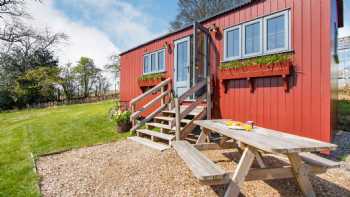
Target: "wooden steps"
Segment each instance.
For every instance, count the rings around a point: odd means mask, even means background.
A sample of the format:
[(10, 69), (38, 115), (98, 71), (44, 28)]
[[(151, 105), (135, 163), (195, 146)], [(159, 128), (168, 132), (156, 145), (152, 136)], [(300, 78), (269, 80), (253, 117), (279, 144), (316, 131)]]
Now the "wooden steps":
[(167, 145), (155, 142), (152, 141), (147, 139), (136, 136), (132, 137), (129, 137), (128, 139), (140, 144), (144, 145), (153, 149), (160, 150), (158, 151), (163, 151), (170, 148), (170, 146), (167, 146)]
[[(131, 140), (155, 149), (162, 151), (172, 146), (173, 140), (175, 140), (175, 132), (176, 128), (175, 125), (172, 127), (170, 127), (171, 123), (175, 121), (175, 110), (167, 110), (163, 109), (157, 116), (153, 117), (153, 121), (149, 119), (145, 124), (147, 129), (137, 129), (136, 131), (137, 137), (131, 138)], [(181, 130), (184, 130), (186, 127), (186, 131), (191, 132), (193, 128), (190, 126), (193, 126), (193, 120), (200, 119), (202, 118), (202, 114), (206, 112), (206, 107), (202, 106), (198, 106), (184, 118), (181, 119)], [(181, 106), (181, 111), (185, 111), (188, 106)], [(161, 132), (152, 131), (152, 129), (160, 129)], [(192, 143), (196, 143), (196, 139), (192, 139)]]
[(210, 160), (202, 153), (187, 141), (177, 141), (173, 142), (173, 144), (174, 149), (175, 149), (180, 157), (184, 160), (187, 165), (191, 170), (194, 176), (203, 183), (208, 182), (222, 180), (226, 178), (228, 176), (225, 171), (215, 164)]
[(152, 142), (154, 139), (154, 137), (165, 140), (169, 141), (169, 146), (171, 143), (171, 141), (176, 137), (173, 135), (167, 134), (154, 131), (153, 131), (146, 129), (139, 129), (138, 131), (137, 129), (137, 134), (140, 138), (140, 135), (146, 135), (151, 136)]

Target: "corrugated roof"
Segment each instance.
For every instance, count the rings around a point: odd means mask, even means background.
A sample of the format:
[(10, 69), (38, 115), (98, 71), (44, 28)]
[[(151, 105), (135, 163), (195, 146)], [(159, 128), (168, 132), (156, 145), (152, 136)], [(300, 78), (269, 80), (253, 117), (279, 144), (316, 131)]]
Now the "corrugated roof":
[[(259, 0), (243, 0), (229, 8), (223, 11), (216, 14), (200, 20), (197, 22), (202, 23), (209, 20), (219, 16), (227, 13), (238, 9), (248, 4)], [(188, 25), (180, 29), (166, 34), (156, 38), (144, 43), (120, 53), (120, 55), (123, 55), (129, 52), (146, 45), (158, 40), (160, 40), (169, 36), (180, 32), (188, 29), (192, 27), (194, 25), (190, 24), (192, 25)]]

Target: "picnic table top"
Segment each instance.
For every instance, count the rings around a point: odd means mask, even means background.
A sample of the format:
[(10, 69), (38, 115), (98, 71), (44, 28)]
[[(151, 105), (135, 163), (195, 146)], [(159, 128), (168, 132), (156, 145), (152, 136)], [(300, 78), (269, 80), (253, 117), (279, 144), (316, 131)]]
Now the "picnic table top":
[(315, 152), (331, 150), (335, 150), (338, 146), (333, 144), (324, 142), (317, 140), (290, 134), (260, 127), (254, 127), (254, 129), (250, 131), (238, 130), (232, 129), (226, 126), (225, 120), (199, 120), (194, 122), (194, 124), (205, 128), (246, 144), (267, 152), (285, 154), (289, 153), (308, 152)]

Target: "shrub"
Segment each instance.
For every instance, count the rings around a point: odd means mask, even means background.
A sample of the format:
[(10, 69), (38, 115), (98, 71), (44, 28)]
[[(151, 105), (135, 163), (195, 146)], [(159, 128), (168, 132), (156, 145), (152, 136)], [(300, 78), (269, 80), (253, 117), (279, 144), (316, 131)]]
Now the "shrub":
[(126, 111), (117, 110), (112, 116), (112, 118), (117, 124), (118, 125), (129, 123), (130, 121), (131, 112), (126, 110)]
[(13, 109), (14, 105), (15, 107), (15, 102), (12, 96), (11, 97), (11, 93), (7, 91), (0, 91), (0, 111), (9, 110), (9, 109)]

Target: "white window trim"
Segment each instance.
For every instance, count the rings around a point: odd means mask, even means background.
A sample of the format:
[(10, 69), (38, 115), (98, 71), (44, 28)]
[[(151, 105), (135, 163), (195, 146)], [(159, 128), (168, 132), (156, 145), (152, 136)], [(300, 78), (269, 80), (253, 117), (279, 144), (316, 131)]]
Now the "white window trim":
[[(151, 74), (165, 72), (166, 70), (166, 52), (164, 48), (150, 53), (144, 54), (143, 59), (143, 72), (144, 76), (146, 74)], [(156, 59), (155, 65), (156, 67), (156, 71), (146, 72), (145, 71), (145, 63), (144, 61), (146, 56), (148, 56), (148, 61), (150, 68), (152, 67), (151, 64), (151, 55), (152, 55), (155, 54), (155, 61)], [(158, 62), (159, 64), (158, 57), (158, 53), (160, 52), (164, 52), (164, 68), (160, 70), (159, 67)]]
[[(263, 33), (264, 47), (264, 54), (268, 54), (275, 53), (288, 50), (290, 47), (290, 29), (289, 10), (284, 11), (280, 12), (264, 17), (264, 26), (263, 30), (264, 34)], [(284, 25), (285, 30), (285, 34), (284, 47), (271, 50), (268, 50), (267, 27), (267, 21), (270, 19), (275, 18), (280, 16), (284, 16), (285, 24)]]
[[(258, 56), (274, 54), (291, 50), (292, 46), (292, 37), (291, 33), (292, 29), (291, 17), (291, 13), (290, 9), (277, 12), (270, 15), (263, 16), (257, 19), (236, 25), (228, 28), (224, 30), (223, 49), (223, 62), (231, 61), (240, 59), (244, 59)], [(287, 29), (285, 39), (285, 47), (283, 48), (271, 50), (267, 50), (267, 20), (281, 15), (285, 15), (285, 29)], [(260, 30), (261, 28), (260, 35), (261, 36), (260, 43), (260, 51), (257, 53), (245, 54), (245, 26), (252, 24), (258, 21), (260, 22)], [(227, 57), (227, 31), (228, 31), (239, 28), (240, 28), (240, 56), (232, 57)]]
[[(260, 55), (263, 53), (263, 23), (263, 19), (261, 18), (243, 24), (242, 27), (242, 51), (243, 57), (252, 57)], [(246, 26), (253, 24), (255, 23), (259, 23), (260, 27), (260, 51), (255, 53), (246, 54), (245, 51), (245, 30)]]
[[(239, 59), (242, 57), (242, 52), (241, 47), (242, 49), (242, 32), (241, 25), (239, 25), (237, 26), (231, 27), (224, 30), (224, 61), (230, 61), (234, 60)], [(227, 32), (234, 30), (238, 30), (237, 29), (239, 30), (239, 55), (237, 56), (228, 57), (227, 54), (227, 38), (228, 40)]]

